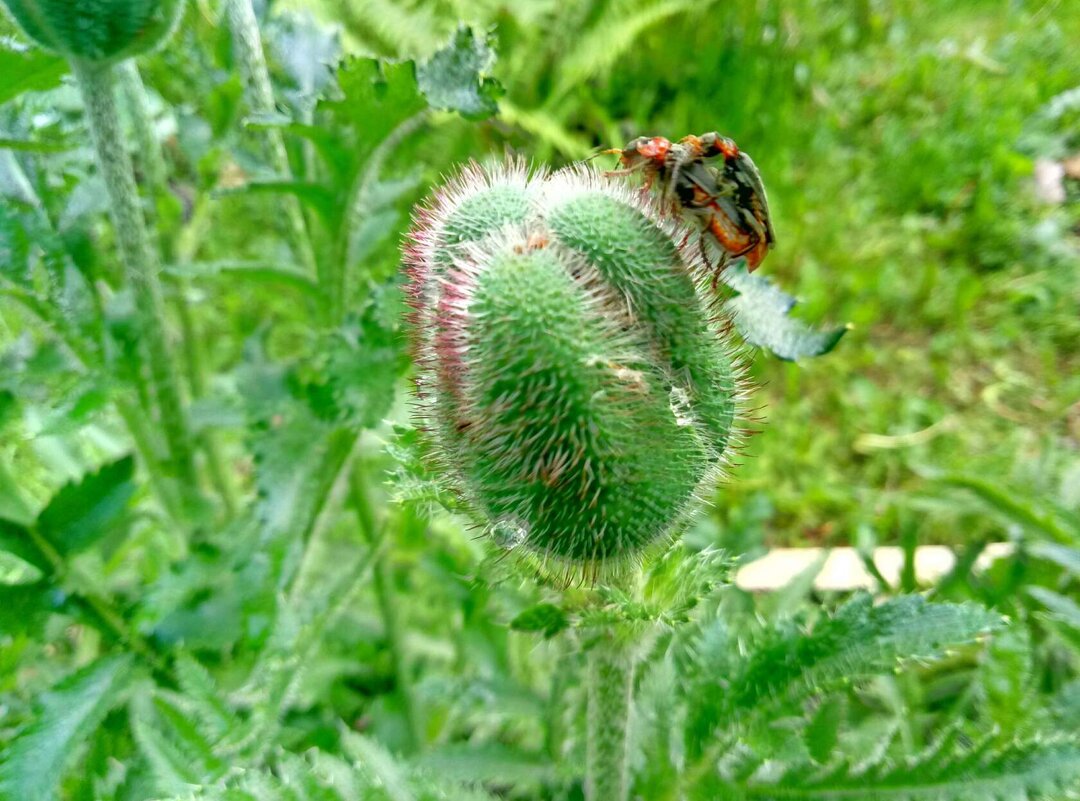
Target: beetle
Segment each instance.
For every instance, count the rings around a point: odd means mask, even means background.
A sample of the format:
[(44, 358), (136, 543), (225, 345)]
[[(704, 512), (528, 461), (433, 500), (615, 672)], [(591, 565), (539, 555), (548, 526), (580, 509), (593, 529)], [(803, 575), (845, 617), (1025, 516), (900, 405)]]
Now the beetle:
[(619, 155), (622, 169), (611, 171), (607, 175), (626, 175), (642, 171), (646, 188), (650, 188), (658, 179), (663, 182), (661, 196), (665, 201), (670, 199), (674, 210), (697, 221), (701, 228), (703, 241), (712, 240), (722, 252), (715, 267), (718, 274), (731, 258), (745, 257), (749, 272), (757, 268), (775, 243), (775, 234), (770, 217), (766, 193), (758, 170), (752, 159), (729, 138), (710, 131), (699, 136), (690, 135), (675, 143), (663, 137), (636, 137), (623, 148), (602, 151)]

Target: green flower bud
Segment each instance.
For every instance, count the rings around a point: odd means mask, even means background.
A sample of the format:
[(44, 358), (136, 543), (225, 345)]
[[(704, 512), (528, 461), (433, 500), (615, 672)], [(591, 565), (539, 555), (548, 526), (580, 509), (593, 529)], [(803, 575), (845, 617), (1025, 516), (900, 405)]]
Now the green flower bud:
[(179, 18), (184, 0), (1, 0), (15, 21), (29, 37), (43, 47), (57, 52), (70, 60), (79, 60), (94, 64), (112, 63), (141, 53), (153, 48), (166, 38)]
[(418, 364), (418, 391), (425, 423), (463, 495), (490, 521), (492, 531), (504, 546), (520, 547), (563, 568), (594, 574), (604, 565), (621, 565), (654, 544), (669, 539), (720, 472), (731, 446), (741, 388), (725, 325), (712, 311), (695, 248), (681, 248), (689, 233), (678, 221), (665, 218), (649, 197), (580, 167), (531, 177), (514, 165), (497, 169), (466, 168), (417, 213), (406, 257)]

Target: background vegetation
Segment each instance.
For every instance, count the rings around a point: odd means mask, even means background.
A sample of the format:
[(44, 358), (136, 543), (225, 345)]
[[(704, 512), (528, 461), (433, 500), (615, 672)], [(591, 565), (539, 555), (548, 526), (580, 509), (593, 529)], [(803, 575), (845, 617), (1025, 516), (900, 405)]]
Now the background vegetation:
[[(753, 355), (754, 398), (767, 422), (685, 541), (707, 567), (655, 573), (657, 607), (679, 614), (648, 615), (653, 670), (641, 670), (634, 764), (641, 798), (766, 796), (786, 780), (785, 797), (911, 798), (913, 777), (933, 786), (919, 798), (1065, 796), (1077, 788), (1076, 745), (1035, 735), (1080, 725), (1080, 314), (1080, 19), (1065, 3), (883, 2), (419, 2), (284, 0), (257, 8), (274, 82), (272, 108), (245, 82), (221, 8), (192, 1), (173, 39), (139, 64), (121, 85), (125, 124), (160, 257), (177, 374), (186, 398), (197, 483), (170, 457), (138, 368), (139, 337), (79, 99), (62, 60), (31, 47), (7, 21), (0, 22), (0, 758), (0, 799), (232, 797), (237, 798), (460, 797), (579, 798), (584, 708), (574, 667), (588, 637), (575, 599), (517, 578), (426, 471), (411, 426), (397, 271), (410, 207), (458, 163), (512, 153), (558, 165), (647, 132), (671, 136), (719, 129), (751, 152), (767, 183), (779, 244), (761, 270), (801, 300), (796, 317), (854, 325), (832, 355), (800, 364)], [(745, 560), (774, 544), (953, 544), (959, 566), (929, 593), (935, 600), (976, 601), (1013, 622), (988, 642), (999, 617), (966, 605), (941, 624), (909, 596), (878, 618), (857, 600), (814, 597), (808, 575), (780, 593), (753, 598), (720, 581), (727, 566), (711, 549)], [(979, 574), (971, 568), (987, 541), (1015, 541), (1018, 554)], [(464, 99), (443, 96), (437, 79), (455, 66), (477, 83)], [(662, 714), (676, 695), (684, 739), (672, 746)], [(841, 635), (881, 647), (829, 652)], [(469, 781), (471, 790), (435, 788), (432, 778)], [(917, 588), (912, 570), (884, 594)], [(1036, 192), (1035, 165), (1057, 178)], [(461, 21), (473, 26), (442, 58)]]

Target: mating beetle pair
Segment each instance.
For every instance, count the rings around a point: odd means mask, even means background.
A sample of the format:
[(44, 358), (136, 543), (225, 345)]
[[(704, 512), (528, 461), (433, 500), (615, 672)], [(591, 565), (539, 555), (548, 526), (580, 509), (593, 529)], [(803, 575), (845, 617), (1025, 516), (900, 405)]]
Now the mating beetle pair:
[[(697, 220), (701, 226), (703, 255), (706, 241), (712, 241), (720, 252), (715, 268), (717, 276), (730, 259), (744, 257), (749, 271), (757, 269), (775, 242), (764, 186), (755, 164), (731, 139), (712, 132), (697, 136), (686, 136), (676, 144), (663, 137), (637, 137), (623, 148), (602, 151), (619, 155), (622, 169), (609, 172), (609, 176), (643, 172), (647, 189), (658, 179), (662, 182), (662, 198), (671, 200), (676, 210)], [(723, 159), (715, 167), (713, 159)]]

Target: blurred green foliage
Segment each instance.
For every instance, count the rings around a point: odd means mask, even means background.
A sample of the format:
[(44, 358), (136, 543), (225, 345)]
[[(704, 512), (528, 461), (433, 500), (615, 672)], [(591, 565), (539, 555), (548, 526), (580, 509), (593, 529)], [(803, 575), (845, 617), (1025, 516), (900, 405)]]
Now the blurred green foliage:
[[(182, 487), (161, 452), (153, 397), (139, 395), (137, 331), (79, 101), (61, 61), (33, 49), (0, 18), (0, 799), (69, 799), (581, 798), (583, 655), (595, 627), (624, 626), (641, 638), (633, 776), (641, 798), (981, 798), (1063, 797), (1077, 786), (1077, 744), (1039, 734), (1080, 729), (1080, 203), (1080, 17), (1064, 2), (796, 2), (355, 0), (281, 0), (259, 8), (278, 110), (251, 115), (219, 7), (193, 0), (169, 46), (138, 61), (168, 181), (155, 185), (152, 151), (130, 148), (161, 253), (173, 341), (200, 459), (200, 487)], [(754, 156), (768, 187), (779, 243), (760, 271), (800, 299), (794, 318), (854, 326), (829, 357), (794, 364), (747, 352), (764, 425), (710, 510), (646, 576), (642, 598), (533, 586), (472, 531), (432, 472), (410, 419), (397, 272), (409, 208), (454, 165), (511, 151), (543, 163), (571, 162), (644, 133), (675, 137), (711, 130), (730, 135)], [(717, 546), (744, 560), (776, 544), (901, 544), (950, 543), (958, 564), (929, 594), (939, 605), (902, 595), (879, 606), (815, 594), (806, 575), (781, 592), (755, 598), (730, 585)], [(320, 273), (302, 269), (282, 208), (286, 196), (301, 202)], [(987, 541), (1015, 542), (1015, 556), (975, 570)], [(283, 136), (292, 174), (277, 172), (266, 142)], [(1056, 177), (1036, 193), (1036, 167)], [(455, 35), (458, 50), (429, 61)], [(437, 85), (460, 68), (465, 83)], [(124, 121), (138, 142), (136, 113)]]

